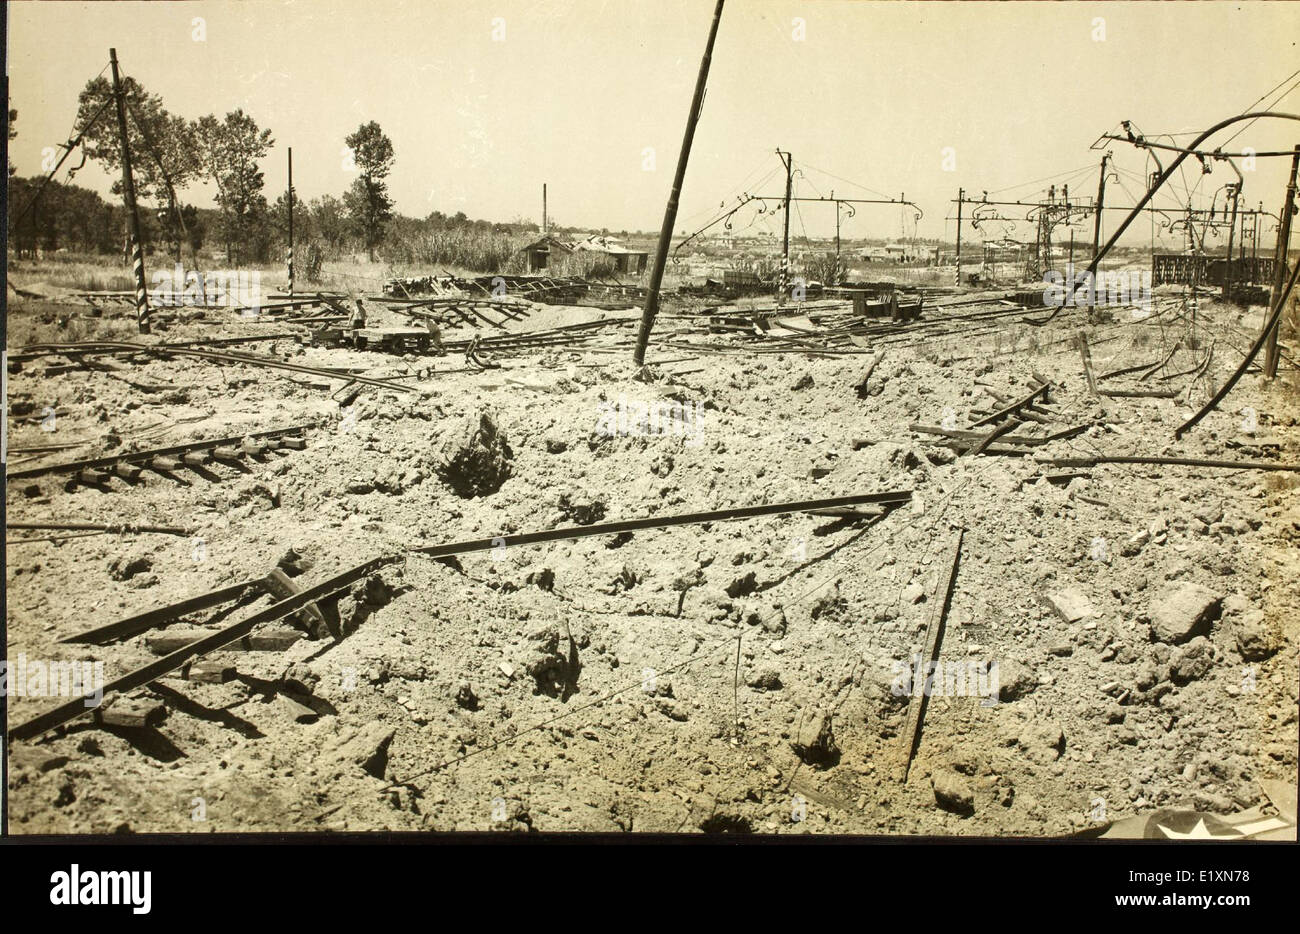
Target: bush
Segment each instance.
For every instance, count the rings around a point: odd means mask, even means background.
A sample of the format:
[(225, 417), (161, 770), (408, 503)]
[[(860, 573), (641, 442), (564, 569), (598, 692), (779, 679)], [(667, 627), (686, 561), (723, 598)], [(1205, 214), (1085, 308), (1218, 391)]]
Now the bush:
[(323, 250), (318, 242), (312, 240), (307, 247), (303, 268), (304, 277), (308, 282), (315, 283), (320, 282), (324, 257)]

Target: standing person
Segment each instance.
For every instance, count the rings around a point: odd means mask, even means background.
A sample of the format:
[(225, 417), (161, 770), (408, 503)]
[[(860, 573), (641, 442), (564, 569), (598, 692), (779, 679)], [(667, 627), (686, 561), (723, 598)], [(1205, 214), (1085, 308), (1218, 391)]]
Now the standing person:
[(430, 342), (435, 353), (442, 354), (444, 351), (440, 329), (434, 318), (430, 317), (425, 319), (426, 327), (430, 336)]

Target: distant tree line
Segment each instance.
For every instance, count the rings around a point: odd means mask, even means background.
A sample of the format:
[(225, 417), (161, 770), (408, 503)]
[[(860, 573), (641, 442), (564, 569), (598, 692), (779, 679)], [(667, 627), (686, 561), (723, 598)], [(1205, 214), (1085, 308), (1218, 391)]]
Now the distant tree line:
[[(289, 204), (287, 192), (268, 203), (261, 164), (275, 143), (271, 133), (241, 109), (191, 120), (167, 111), (160, 96), (149, 92), (131, 77), (123, 78), (133, 176), (146, 251), (182, 261), (187, 252), (196, 262), (200, 249), (229, 264), (264, 263), (282, 258), (287, 244)], [(345, 138), (348, 158), (345, 168), (356, 172), (356, 178), (338, 197), (327, 195), (294, 203), (295, 239), (299, 257), (314, 256), (316, 270), (322, 257), (333, 258), (360, 251), (394, 262), (445, 263), (487, 269), (499, 268), (537, 229), (532, 222), (497, 223), (434, 211), (422, 219), (396, 215), (387, 182), (397, 157), (392, 143), (377, 122), (369, 121)], [(75, 168), (65, 183), (16, 175), (10, 165), (7, 221), (11, 246), (20, 256), (60, 250), (128, 256), (126, 212), (120, 200), (108, 201), (92, 191), (71, 183)], [(121, 197), (122, 152), (111, 82), (102, 76), (87, 83), (80, 95), (74, 134), (84, 132), (84, 155), (113, 175), (112, 194)], [(207, 183), (216, 188), (216, 208), (198, 208), (184, 198), (191, 187)], [(9, 138), (15, 137), (17, 111), (9, 107)]]

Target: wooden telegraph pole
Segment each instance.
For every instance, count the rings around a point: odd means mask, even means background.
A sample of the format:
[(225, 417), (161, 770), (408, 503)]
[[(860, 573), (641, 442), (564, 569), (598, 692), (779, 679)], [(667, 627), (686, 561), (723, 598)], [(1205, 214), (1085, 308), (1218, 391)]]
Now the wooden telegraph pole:
[(643, 365), (649, 337), (657, 311), (659, 294), (676, 217), (680, 195), (695, 129), (701, 111), (713, 48), (725, 0), (717, 0), (704, 54), (701, 63), (672, 187), (666, 207), (645, 304), (634, 351), (634, 362), (639, 367)]
[(1235, 233), (1237, 221), (1238, 203), (1241, 187), (1241, 182), (1229, 185), (1229, 195), (1232, 199), (1232, 207), (1228, 227), (1228, 240), (1226, 254), (1227, 263), (1225, 268), (1222, 297), (1226, 300), (1229, 296), (1234, 278), (1235, 259), (1233, 254)]
[(956, 231), (956, 247), (955, 264), (956, 268), (955, 277), (955, 283), (960, 286), (961, 278), (961, 236), (962, 210), (964, 198), (964, 188), (959, 188)]
[(114, 93), (120, 134), (124, 200), (128, 216), (131, 241), (133, 270), (136, 286), (136, 306), (138, 329), (141, 334), (150, 334), (148, 296), (145, 276), (143, 250), (132, 169), (124, 98), (121, 85), (115, 48), (110, 48), (110, 59)]
[(1095, 259), (1099, 251), (1103, 208), (1106, 182), (1107, 164), (1112, 154), (1108, 152), (1103, 155), (1100, 168), (1100, 174), (1095, 215), (1092, 255)]

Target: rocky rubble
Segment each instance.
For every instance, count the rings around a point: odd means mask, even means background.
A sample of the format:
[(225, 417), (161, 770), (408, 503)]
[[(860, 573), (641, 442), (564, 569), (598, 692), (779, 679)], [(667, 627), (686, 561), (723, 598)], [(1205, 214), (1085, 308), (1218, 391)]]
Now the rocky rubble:
[[(6, 577), (10, 644), (31, 658), (82, 658), (61, 637), (281, 567), (306, 586), (368, 558), (427, 544), (756, 503), (906, 488), (914, 502), (867, 522), (800, 514), (494, 549), (436, 561), (416, 554), (351, 587), (336, 603), (340, 640), (302, 640), (285, 652), (223, 654), (244, 679), (216, 685), (168, 678), (170, 716), (148, 743), (84, 725), (15, 755), (8, 796), (12, 832), (205, 832), (211, 830), (504, 830), (1049, 835), (1087, 830), (1102, 805), (1109, 818), (1173, 806), (1225, 813), (1260, 804), (1260, 778), (1295, 781), (1299, 594), (1294, 576), (1296, 486), (1288, 476), (1112, 465), (1057, 485), (1032, 458), (968, 457), (908, 435), (907, 423), (972, 415), (979, 380), (1021, 395), (1035, 368), (1061, 380), (1058, 409), (1097, 420), (1052, 454), (1139, 449), (1141, 440), (1168, 435), (1183, 413), (1173, 399), (1111, 399), (1099, 410), (1085, 400), (1076, 351), (1018, 338), (1014, 353), (987, 344), (890, 346), (861, 393), (863, 358), (728, 354), (667, 368), (645, 383), (609, 354), (550, 351), (505, 359), (515, 373), (455, 373), (446, 360), (303, 350), (303, 361), (415, 372), (433, 366), (437, 393), (400, 398), (366, 387), (344, 411), (321, 390), (269, 377), (228, 386), (216, 366), (185, 365), (191, 408), (167, 407), (94, 370), (11, 381), (40, 407), (50, 386), (61, 386), (60, 434), (100, 442), (105, 414), (122, 444), (171, 419), (169, 440), (263, 428), (268, 416), (318, 420), (305, 450), (181, 485), (152, 477), (124, 492), (10, 489), (11, 516), (125, 519), (128, 507), (203, 536), (201, 560), (191, 539), (92, 537), (11, 547)], [(932, 696), (907, 784), (895, 780), (909, 698), (897, 688), (924, 643), (951, 527), (968, 530), (939, 658), (958, 690)], [(601, 402), (673, 396), (705, 412), (696, 436), (598, 433)], [(1243, 380), (1231, 400), (1269, 415), (1284, 459), (1294, 459), (1294, 402)], [(1239, 416), (1224, 409), (1182, 441), (1181, 453), (1232, 457)], [(85, 652), (121, 672), (153, 658), (141, 639)], [(308, 723), (275, 698), (279, 687), (331, 705)], [(176, 381), (181, 363), (157, 360), (139, 367), (141, 380)], [(504, 376), (562, 372), (572, 362), (576, 377), (508, 385)], [(48, 698), (12, 697), (10, 720), (37, 712)], [(580, 320), (592, 310), (546, 309), (548, 326)], [(1206, 303), (1204, 319), (1230, 325), (1234, 313)], [(1137, 346), (1107, 364), (1115, 368), (1147, 359)], [(47, 440), (31, 425), (15, 432), (15, 445)], [(189, 801), (205, 799), (207, 822), (191, 821)]]

